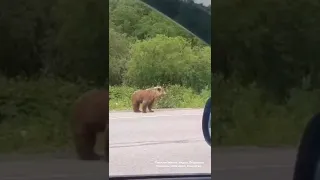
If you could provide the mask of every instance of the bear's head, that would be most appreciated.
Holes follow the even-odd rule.
[[[165,89],[161,86],[155,86],[157,87],[150,88],[148,89],[154,92],[155,93],[155,97],[158,98],[159,98],[166,94],[166,93]]]

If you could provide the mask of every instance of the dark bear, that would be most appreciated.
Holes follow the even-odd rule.
[[[109,133],[108,131],[109,101],[109,94],[107,90],[92,90],[87,92],[78,98],[75,103],[72,110],[71,117],[71,124],[75,147],[79,159],[84,160],[99,160],[103,158],[94,152],[94,148],[96,143],[98,133],[104,132],[104,147],[105,145],[104,151],[105,155],[104,156],[106,161],[109,161],[108,156],[109,149],[108,146]]]
[[[133,111],[136,112],[141,112],[139,109],[141,103],[142,105],[142,112],[145,113],[146,113],[147,106],[150,112],[154,112],[152,109],[152,107],[155,101],[162,97],[162,96],[166,94],[166,93],[163,87],[159,86],[155,87],[143,90],[139,90],[135,91],[132,95],[132,101]]]

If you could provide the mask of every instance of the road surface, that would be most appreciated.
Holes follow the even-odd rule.
[[[184,173],[210,173],[212,167],[212,177],[216,180],[242,179],[249,180],[265,180],[269,179],[280,180],[291,180],[296,150],[288,148],[214,148],[212,157],[213,161],[211,165],[210,148],[205,142],[202,136],[201,127],[201,120],[202,110],[191,110],[157,110],[153,113],[142,114],[138,114],[130,112],[110,112],[110,165],[109,170],[111,175],[147,174]],[[84,162],[76,160],[75,155],[68,153],[57,153],[53,154],[31,155],[0,155],[0,180],[63,180],[72,179],[87,180],[91,179],[100,180],[108,178],[108,165],[104,162]]]
[[[110,154],[110,175],[148,174],[186,173],[210,173],[211,169],[211,150],[204,140],[201,127],[202,109],[192,109],[188,110],[157,110],[153,113],[142,113],[124,112],[110,113],[110,120],[109,124],[110,134],[109,140]]]

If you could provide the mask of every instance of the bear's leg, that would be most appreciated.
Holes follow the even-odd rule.
[[[147,113],[147,111],[146,110],[149,103],[147,101],[143,101],[142,106],[142,111],[143,113]]]
[[[76,149],[79,159],[84,160],[100,160],[101,158],[99,155],[94,152],[94,148],[96,141],[96,134],[92,132],[88,133],[89,132],[85,133],[77,134],[75,136],[75,143]]]
[[[139,109],[140,103],[139,102],[135,102],[134,104],[133,102],[133,111],[136,112],[141,112]]]
[[[148,108],[150,112],[154,112],[152,109],[153,104],[153,100],[148,106]]]

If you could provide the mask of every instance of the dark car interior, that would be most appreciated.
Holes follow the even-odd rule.
[[[299,148],[298,149],[298,153],[296,158],[296,162],[294,172],[294,176],[293,180],[319,180],[320,178],[320,162],[319,164],[320,156],[320,113],[314,115],[307,125],[301,139]]]

